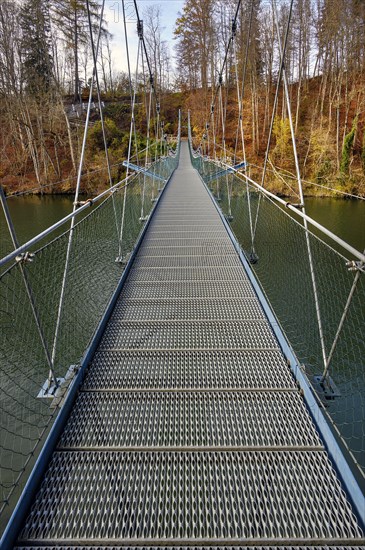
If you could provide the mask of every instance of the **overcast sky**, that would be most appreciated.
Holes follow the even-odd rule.
[[[108,27],[113,36],[112,44],[115,70],[127,70],[127,66],[124,34],[123,21],[122,0],[107,0],[105,6],[105,17],[108,23]],[[184,0],[137,0],[139,15],[143,20],[143,11],[146,6],[153,5],[159,5],[161,9],[161,20],[163,28],[162,38],[168,42],[170,46],[171,54],[173,57],[173,31],[179,10],[180,12],[184,4]],[[133,0],[125,0],[125,6],[127,18],[127,28],[131,62],[132,68],[135,68],[135,62],[137,51],[137,47],[136,18]]]

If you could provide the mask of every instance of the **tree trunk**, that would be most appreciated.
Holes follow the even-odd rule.
[[[74,99],[75,103],[81,102],[81,98],[79,80],[79,74],[78,51],[78,19],[77,6],[75,2],[74,15],[74,72],[75,70],[74,79],[74,83],[75,87],[74,90]]]

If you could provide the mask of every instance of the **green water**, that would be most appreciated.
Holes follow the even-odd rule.
[[[309,378],[321,372],[320,353],[308,268],[308,262],[302,230],[269,203],[261,206],[257,241],[259,262],[253,267],[297,355],[306,367]],[[107,298],[99,300],[101,289],[109,285],[111,291],[115,286],[119,271],[114,261],[116,250],[112,229],[113,209],[110,205],[81,227],[75,240],[81,244],[75,251],[75,258],[80,260],[80,270],[75,271],[70,288],[78,292],[70,298],[72,305],[65,311],[82,311],[82,303],[89,306],[65,336],[65,349],[77,339],[83,342],[81,329],[88,326],[91,333]],[[364,317],[363,298],[365,285],[361,283],[354,303],[333,364],[332,375],[341,392],[341,397],[325,406],[364,469],[364,457],[365,379],[363,366],[364,346],[357,335]],[[353,279],[344,264],[343,259],[312,238],[311,242],[325,327],[327,348],[332,341]],[[319,199],[306,199],[307,213],[361,252],[365,247],[365,201],[349,201],[329,198]],[[12,198],[8,202],[19,242],[24,243],[72,211],[73,198],[68,196]],[[34,272],[34,287],[40,289],[37,301],[43,308],[45,320],[51,334],[54,323],[50,322],[49,307],[42,306],[43,295],[55,311],[58,303],[57,282],[63,274],[64,251],[68,241],[66,236],[55,246],[50,247],[38,258],[39,270]],[[231,226],[244,249],[248,249],[247,196],[236,188],[232,201],[233,220]],[[130,238],[135,240],[140,228],[140,196],[132,193],[127,204]],[[11,244],[4,221],[0,213],[0,256],[11,251]],[[26,400],[33,406],[35,394],[47,375],[42,371],[30,390],[22,389]],[[19,336],[19,344],[14,348],[21,351],[24,338],[28,343],[26,349],[31,349],[31,341],[37,337],[26,324]],[[81,277],[96,281],[92,299],[80,283]],[[28,303],[25,294],[21,299],[14,290],[14,305]],[[37,409],[32,412],[41,418],[47,405],[37,403]],[[12,287],[4,287],[6,300],[13,300]],[[14,289],[23,287],[22,280],[14,281]],[[227,204],[223,193],[221,205],[225,211]],[[69,357],[66,364],[75,363],[75,358]],[[106,218],[111,224],[111,228],[104,227]],[[24,452],[29,453],[26,443],[22,443]],[[90,303],[96,311],[90,316]],[[14,359],[14,368],[18,368],[18,358]],[[111,248],[107,259],[102,255]],[[66,224],[60,232],[67,230],[70,224]],[[118,213],[123,204],[119,198]],[[29,312],[29,327],[33,324]],[[105,265],[109,265],[109,271],[105,272]],[[83,274],[86,265],[89,273]],[[25,377],[24,385],[30,385]],[[35,357],[34,364],[40,361]]]
[[[365,248],[365,201],[361,201],[325,198],[306,198],[306,205],[307,213],[317,221],[335,233],[354,247],[361,251]],[[24,243],[72,211],[73,196],[31,196],[27,197],[16,197],[8,200],[8,204],[14,222],[19,242]],[[7,235],[3,234],[0,240],[7,239]]]
[[[354,259],[350,253],[311,226],[312,235],[307,238],[300,218],[294,215],[298,223],[293,223],[292,214],[285,207],[279,208],[267,199],[259,201],[257,193],[250,192],[250,202],[242,182],[233,181],[232,185],[230,226],[243,250],[249,255],[252,249],[248,206],[251,205],[253,220],[258,220],[254,243],[255,251],[258,261],[251,266],[310,381],[315,384],[315,377],[322,375],[324,367],[311,270],[313,269],[317,296],[320,312],[324,344],[327,358],[332,346],[355,278],[355,273],[348,270],[345,259]],[[365,276],[360,274],[332,359],[329,372],[337,388],[338,397],[329,400],[322,397],[325,408],[352,452],[361,469],[365,471],[365,371],[364,367],[365,345],[363,334],[365,319]],[[306,200],[306,210],[311,217],[361,252],[365,249],[365,202],[312,198]],[[229,204],[226,185],[224,181],[220,188],[221,206],[225,215],[229,215]],[[312,269],[309,265],[312,257]]]
[[[9,209],[17,232],[18,238],[22,244],[68,214],[72,211],[73,196],[31,196],[27,197],[12,198],[8,200]]]
[[[365,201],[349,200],[326,198],[307,198],[305,202],[307,214],[347,242],[359,251],[363,251],[365,247]]]

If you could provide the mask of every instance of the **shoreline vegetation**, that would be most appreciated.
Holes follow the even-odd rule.
[[[3,156],[0,171],[0,182],[7,196],[21,194],[49,195],[53,194],[68,195],[74,192],[77,175],[77,165],[84,129],[86,102],[75,117],[73,103],[58,97],[58,104],[46,106],[48,111],[54,107],[53,112],[58,118],[57,140],[63,143],[57,147],[49,138],[44,138],[44,146],[47,150],[48,166],[43,175],[36,173],[32,157],[24,158],[26,151],[20,151],[8,142],[8,134],[1,133],[0,141],[7,154]],[[302,111],[301,125],[298,129],[298,148],[304,195],[314,197],[334,197],[348,199],[353,195],[365,198],[365,169],[362,165],[362,158],[365,153],[360,140],[362,128],[358,118],[356,122],[356,132],[350,129],[350,140],[345,140],[338,160],[333,134],[329,133],[327,127],[321,131],[316,127],[310,136],[309,113]],[[294,161],[287,117],[281,118],[276,116],[271,149],[265,184],[272,192],[284,197],[295,197],[296,182]],[[126,172],[121,163],[128,155],[130,115],[130,98],[124,93],[116,98],[104,97],[104,115],[113,183],[122,180]],[[88,131],[87,146],[81,183],[81,191],[87,195],[96,195],[109,186],[100,119],[98,109],[94,108],[91,113],[91,124]],[[165,93],[163,99],[165,115],[164,132],[173,135],[176,130],[176,114],[181,108],[186,120],[186,112],[190,110],[193,123],[193,136],[194,146],[203,148],[203,121],[201,114],[206,108],[202,89],[190,91]],[[255,149],[252,137],[249,132],[252,96],[244,102],[244,118],[247,125],[246,151],[249,175],[260,183],[268,129],[262,128],[259,145]],[[228,155],[232,160],[236,146],[237,103],[228,97],[226,138]],[[141,122],[131,150],[143,150],[146,145],[144,133],[145,101],[141,90],[137,118]],[[314,80],[306,83],[308,99],[306,104],[311,106],[317,93],[318,82]],[[162,152],[161,143],[152,143],[150,157],[151,162],[156,152]],[[0,119],[5,124],[6,114],[0,103]],[[296,97],[296,90],[293,84],[292,95]],[[358,97],[363,91],[359,84]],[[71,136],[66,122],[66,118],[71,130]],[[241,158],[239,150],[236,158]],[[84,92],[86,99],[88,90]]]
[[[20,152],[8,147],[5,161],[0,167],[0,182],[7,196],[38,195],[72,195],[77,177],[77,159],[79,155],[79,150],[72,152],[75,159],[75,167],[69,154],[70,143],[66,143],[57,154],[58,170],[55,169],[55,160],[52,156],[52,150],[48,154],[51,161],[46,174],[48,180],[41,178],[39,183],[30,158],[20,166],[17,156]],[[347,153],[350,159],[346,173],[337,168],[334,146],[321,156],[309,152],[301,166],[304,195],[308,197],[335,197],[341,199],[350,199],[357,196],[365,199],[365,175],[361,165],[362,150],[359,146],[359,131]],[[287,124],[287,119],[281,119],[276,125],[264,186],[281,197],[295,197],[296,180],[290,137],[283,127]],[[129,136],[129,104],[126,96],[120,98],[110,99],[105,97],[104,115],[113,183],[122,180],[126,173],[122,163],[127,156]],[[81,192],[85,195],[94,196],[108,187],[108,179],[101,125],[97,109],[93,109],[91,116],[91,123],[88,133],[87,148],[81,182]],[[193,120],[198,118],[198,124],[193,125],[193,139],[195,147],[202,146],[202,132],[199,123],[199,114],[204,106],[202,102],[202,89],[191,92],[170,92],[165,94],[164,105],[170,117],[165,119],[164,130],[172,134],[176,131],[176,121],[174,115],[181,108],[185,114],[189,108]],[[248,174],[259,183],[261,182],[263,160],[265,151],[264,133],[259,148],[255,152],[251,139],[247,139]],[[227,146],[228,156],[234,154],[235,118],[237,106],[232,100],[227,126]],[[80,145],[84,131],[85,113],[82,109],[72,130],[72,140]],[[70,121],[70,114],[73,110],[72,104],[60,100],[56,108]],[[146,145],[142,127],[136,135],[138,151],[144,149]],[[152,144],[149,158],[152,162],[155,153],[162,151],[161,144]],[[303,144],[308,148],[308,140],[299,138],[298,146],[301,160],[304,155]],[[141,92],[140,111],[139,116],[143,122],[143,98]],[[247,112],[250,108],[250,98],[247,102]],[[0,120],[4,112],[0,105]],[[131,145],[136,151],[136,142]],[[311,85],[308,83],[309,95]],[[2,133],[1,141],[5,140]],[[306,125],[304,116],[304,130]]]
[[[85,2],[77,0],[1,0],[0,7],[0,182],[8,196],[19,193],[48,194],[71,194],[75,188],[86,117],[86,105],[90,92],[90,68],[91,46]],[[285,61],[297,149],[305,196],[348,197],[345,193],[365,197],[365,3],[357,0],[294,0]],[[278,42],[270,3],[259,0],[240,4],[239,24],[235,31],[235,46],[228,56],[221,84],[221,121],[218,102],[213,112],[218,146],[222,144],[223,124],[228,157],[239,162],[244,158],[238,127],[239,113],[237,89],[242,91],[242,118],[246,157],[251,177],[259,182],[272,120],[273,128],[265,185],[280,196],[295,196],[297,188],[288,113],[281,85],[273,120],[272,115],[279,71]],[[173,45],[163,39],[163,6],[143,7],[144,37],[157,95],[152,102],[151,127],[158,138],[147,154],[149,162],[165,150],[160,136],[176,134],[178,109],[182,110],[185,136],[188,110],[191,115],[194,146],[207,150],[206,134],[211,135],[209,156],[213,156],[212,143],[211,104],[231,28],[237,0],[185,0],[175,24]],[[111,37],[106,20],[100,21],[98,0],[89,0],[93,28],[101,28],[99,76],[108,150],[114,183],[123,179],[125,172],[121,162],[128,156],[132,87],[136,92],[135,131],[132,141],[132,162],[145,163],[139,152],[146,148],[147,115],[150,91],[146,85],[147,66],[140,71],[135,82],[127,73],[116,69]],[[93,88],[93,100],[80,190],[87,195],[95,195],[108,187],[104,146],[96,88]],[[282,0],[278,16],[281,33],[286,29],[289,2]]]

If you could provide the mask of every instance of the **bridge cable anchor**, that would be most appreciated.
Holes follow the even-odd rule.
[[[313,386],[319,398],[324,402],[334,400],[339,397],[341,397],[341,393],[331,377],[327,375],[328,376],[318,375],[314,375],[313,378]]]
[[[72,204],[77,208],[78,208],[82,206],[87,205],[92,206],[94,201],[90,198],[85,201],[76,201]]]
[[[143,40],[144,36],[143,21],[144,20],[138,20],[137,23],[137,30],[138,38],[141,40]]]
[[[363,262],[353,260],[351,261],[346,262],[346,267],[349,269],[347,270],[353,272],[358,271],[364,273],[365,271],[365,266]]]
[[[256,253],[254,249],[252,249],[248,254],[248,259],[251,265],[253,265],[257,263],[259,259],[259,257]]]
[[[288,208],[290,206],[297,209],[301,209],[304,208],[304,204],[302,203],[292,203],[288,201],[288,202],[285,203],[285,206]]]
[[[17,255],[15,259],[17,263],[24,264],[33,262],[35,257],[35,254],[28,251],[29,252],[20,253],[22,254]]]

